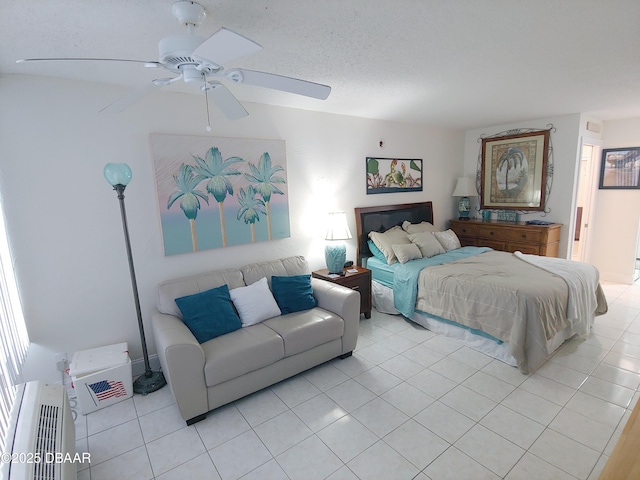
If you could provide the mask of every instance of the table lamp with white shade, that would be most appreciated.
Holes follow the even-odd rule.
[[[469,197],[478,196],[474,178],[468,177],[462,177],[457,180],[456,186],[452,195],[460,198],[458,206],[459,214],[459,220],[468,220],[470,211],[470,201]]]
[[[328,215],[328,221],[327,230],[324,238],[328,241],[325,250],[325,260],[330,274],[338,274],[342,275],[346,257],[346,246],[343,241],[352,238],[347,222],[346,212],[330,212]]]

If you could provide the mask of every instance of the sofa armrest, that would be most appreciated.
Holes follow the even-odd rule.
[[[355,290],[321,279],[313,278],[311,279],[313,291],[319,307],[332,312],[341,317],[344,321],[343,348],[343,354],[351,352],[355,349],[357,341],[358,335],[360,316],[360,293]]]
[[[199,343],[183,321],[175,316],[156,311],[152,316],[152,325],[157,353],[166,379],[170,386],[183,419],[187,421],[208,412],[208,400],[204,372],[205,357],[204,352]]]

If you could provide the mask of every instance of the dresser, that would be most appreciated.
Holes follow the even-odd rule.
[[[456,234],[460,240],[462,246],[485,246],[497,250],[512,252],[519,251],[526,254],[534,254],[544,256],[557,257],[560,235],[562,224],[532,225],[521,222],[490,220],[471,219],[469,220],[450,220],[450,227]]]

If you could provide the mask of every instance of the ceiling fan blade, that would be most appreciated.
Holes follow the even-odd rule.
[[[225,86],[217,82],[207,82],[207,94],[211,96],[216,105],[229,120],[234,120],[248,116],[248,113],[240,103]]]
[[[181,78],[180,76],[175,78],[159,79],[153,81],[145,87],[135,90],[122,97],[99,111],[99,113],[119,113],[121,112],[131,105],[140,100],[147,95]]]
[[[331,91],[331,87],[326,85],[316,83],[284,76],[263,72],[241,69],[234,69],[225,73],[231,80],[237,83],[243,83],[297,94],[324,100],[328,97]]]
[[[221,28],[207,39],[193,51],[192,57],[199,61],[208,62],[212,62],[218,66],[222,67],[227,63],[239,58],[262,50],[261,46],[255,42],[239,34],[225,28]]]
[[[22,59],[16,60],[16,63],[36,62],[41,61],[98,61],[121,62],[142,63],[150,66],[154,64],[158,66],[163,65],[159,62],[155,61],[149,61],[126,59],[104,58],[96,58],[74,57],[63,57],[57,58],[32,58]]]

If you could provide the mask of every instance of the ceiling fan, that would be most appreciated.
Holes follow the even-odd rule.
[[[264,72],[235,68],[225,71],[224,64],[263,49],[255,42],[226,28],[222,28],[206,39],[194,34],[195,27],[202,23],[206,15],[204,6],[192,1],[178,1],[172,5],[172,12],[179,22],[187,27],[187,33],[165,37],[159,41],[159,61],[147,61],[123,59],[97,58],[33,58],[18,60],[17,63],[43,61],[115,61],[141,63],[150,68],[163,68],[178,75],[174,77],[156,79],[146,86],[130,93],[101,110],[101,112],[120,112],[149,93],[180,80],[188,84],[197,84],[205,94],[208,114],[208,95],[218,107],[230,120],[246,117],[248,113],[236,98],[219,80],[229,80],[235,83],[253,85],[325,100],[332,90],[329,86],[294,78]]]

